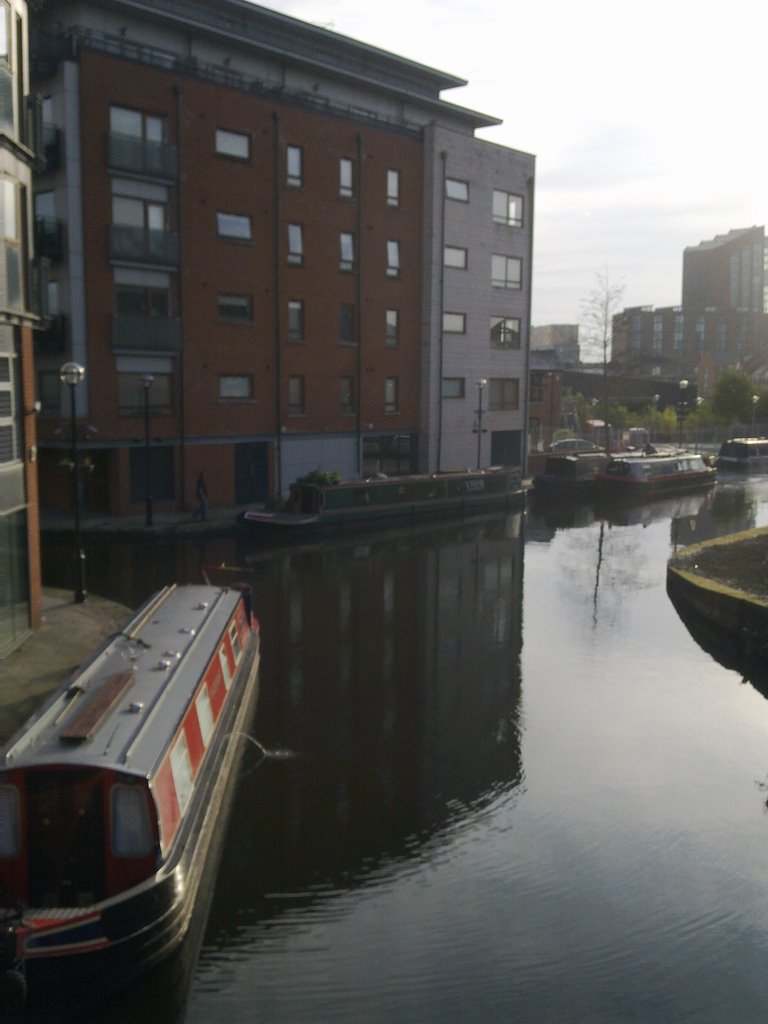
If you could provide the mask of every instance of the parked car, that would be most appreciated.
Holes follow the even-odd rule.
[[[602,450],[600,446],[590,441],[583,438],[565,438],[552,443],[550,450],[552,454],[572,454],[580,452],[598,452]]]

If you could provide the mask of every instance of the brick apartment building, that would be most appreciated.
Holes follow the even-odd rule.
[[[613,319],[613,363],[625,373],[665,378],[687,378],[698,382],[699,392],[705,397],[710,395],[720,368],[738,366],[760,383],[768,378],[768,253],[763,226],[732,231],[684,250],[683,267],[682,306],[664,308],[636,307],[625,309]]]
[[[31,231],[32,219],[32,171],[41,147],[39,107],[30,96],[27,42],[27,4],[21,0],[0,0],[0,187],[2,191],[3,244],[0,248],[0,658],[16,647],[31,629],[40,623],[40,565],[37,490],[36,414],[32,330],[39,322],[41,267],[34,259]]]
[[[525,450],[534,170],[533,157],[475,138],[475,131],[499,121],[441,100],[440,92],[464,81],[241,0],[44,0],[32,22],[32,68],[43,103],[49,161],[34,185],[37,241],[50,260],[49,329],[36,346],[42,504],[61,507],[67,495],[61,467],[68,399],[58,378],[60,363],[74,359],[87,373],[76,394],[79,442],[89,469],[83,489],[86,509],[114,514],[136,513],[150,492],[157,509],[190,507],[199,470],[204,470],[212,504],[246,504],[283,491],[298,474],[320,467],[354,477],[360,473],[426,471],[475,464],[477,380],[487,380],[483,463],[521,464]]]

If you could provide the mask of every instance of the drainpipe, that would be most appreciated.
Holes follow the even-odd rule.
[[[184,323],[184,283],[182,255],[184,250],[182,242],[182,204],[181,199],[182,177],[181,157],[182,151],[182,90],[175,85],[173,90],[176,104],[177,141],[176,215],[178,238],[177,276],[177,286],[179,309],[179,353],[178,357],[179,375],[179,458],[180,462],[179,475],[181,509],[186,508],[186,407]]]
[[[362,414],[362,256],[363,252],[362,209],[362,191],[363,185],[362,162],[363,152],[361,136],[358,132],[356,140],[357,192],[357,233],[356,244],[357,248],[355,290],[355,322],[354,326],[357,344],[356,359],[355,399],[356,413],[356,447],[357,477],[361,479],[363,464]]]
[[[274,195],[275,223],[273,240],[274,282],[274,317],[275,321],[274,336],[275,366],[275,437],[274,441],[275,463],[275,478],[276,492],[279,496],[282,492],[282,440],[281,363],[281,295],[280,256],[281,201],[280,171],[281,165],[280,115],[276,110],[273,114],[275,127],[274,138]]]
[[[446,168],[447,155],[446,151],[440,151],[441,166],[440,228],[439,269],[438,350],[438,369],[437,392],[438,415],[437,430],[436,461],[436,471],[440,472],[442,457],[443,409],[442,383],[443,375],[444,344],[443,329],[444,291],[445,214],[446,208],[445,192]]]

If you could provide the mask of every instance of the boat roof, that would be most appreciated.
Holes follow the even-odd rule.
[[[388,476],[384,474],[376,476],[343,480],[333,483],[326,483],[309,479],[298,479],[290,486],[295,486],[319,488],[360,488],[381,485],[388,485],[397,484],[404,485],[410,482],[416,482],[453,477],[480,477],[488,475],[497,476],[505,472],[512,475],[517,471],[507,466],[492,466],[480,469],[464,468],[440,470],[434,473],[414,474]]]
[[[0,752],[0,767],[8,769],[50,765],[109,768],[148,778],[178,727],[241,596],[239,590],[200,585],[171,586],[158,592],[76,672],[64,687],[56,691]]]

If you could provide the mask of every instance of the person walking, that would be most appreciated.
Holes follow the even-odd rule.
[[[198,476],[196,484],[196,491],[197,505],[193,512],[193,520],[199,519],[204,522],[207,518],[208,504],[208,494],[203,471],[201,470]]]

